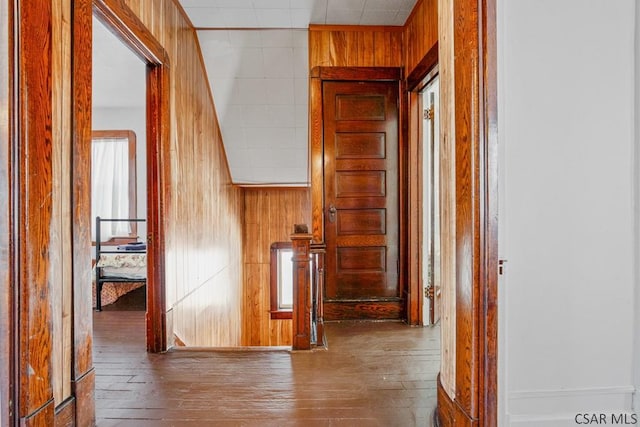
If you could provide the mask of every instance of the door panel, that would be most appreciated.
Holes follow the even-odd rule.
[[[325,82],[323,86],[325,178],[325,241],[327,245],[325,297],[325,319],[400,318],[403,312],[398,277],[398,103],[398,82]]]

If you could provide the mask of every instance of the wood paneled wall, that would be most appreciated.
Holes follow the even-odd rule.
[[[10,365],[13,351],[13,332],[12,309],[14,305],[12,293],[12,268],[13,254],[11,250],[11,226],[10,222],[11,212],[10,204],[11,184],[10,171],[12,147],[10,125],[14,117],[11,107],[12,102],[11,97],[13,82],[13,76],[10,55],[13,50],[12,42],[13,36],[10,6],[13,2],[6,0],[0,0],[0,168],[0,401],[6,402],[10,392],[10,379],[12,375],[12,370]],[[9,405],[3,404],[0,408],[0,425],[5,426],[11,425],[9,419]]]
[[[430,50],[438,41],[438,0],[419,0],[413,10],[406,22],[404,28],[404,54],[403,63],[405,67],[405,76],[409,76]]]
[[[309,25],[309,68],[312,69],[317,66],[358,67],[398,67],[402,65],[403,58],[402,51],[402,27],[384,26],[335,26]]]
[[[270,318],[270,245],[275,242],[289,242],[294,224],[310,224],[310,194],[308,188],[244,188],[244,267],[245,275],[244,279],[243,324],[242,345],[253,346],[272,346],[291,345],[292,341],[291,319],[279,320]]]
[[[187,346],[235,346],[241,343],[242,223],[242,190],[232,185],[214,105],[195,32],[172,0],[145,1],[141,0],[124,0],[128,6],[149,29],[169,55],[171,75],[171,175],[166,226],[166,281],[168,325],[173,327],[173,331]]]

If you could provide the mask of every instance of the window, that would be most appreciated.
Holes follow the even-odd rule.
[[[136,137],[133,131],[106,130],[92,132],[91,198],[92,238],[95,242],[95,217],[129,219],[137,218],[136,208],[137,204],[136,191]],[[113,222],[101,229],[101,237],[103,241],[117,241],[122,238],[126,239],[137,234],[136,223]]]
[[[292,284],[293,266],[292,260],[293,254],[291,242],[276,242],[271,245],[271,255],[270,282],[271,319],[292,319],[293,299],[293,282]]]

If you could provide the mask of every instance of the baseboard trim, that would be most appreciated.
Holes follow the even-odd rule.
[[[628,386],[607,387],[585,388],[580,388],[556,390],[551,389],[547,390],[537,390],[515,391],[509,393],[509,400],[520,399],[543,398],[553,397],[582,396],[586,396],[614,394],[633,394],[635,390],[634,386]]]
[[[524,390],[507,393],[509,426],[530,427],[536,426],[549,427],[575,425],[576,414],[587,413],[607,414],[610,419],[612,414],[631,414],[633,409],[633,395],[636,389],[632,386],[613,386],[609,387],[583,388],[547,390]]]

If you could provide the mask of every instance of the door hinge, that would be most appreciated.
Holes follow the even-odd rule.
[[[424,288],[424,297],[432,300],[434,299],[434,287],[430,285],[428,287]]]
[[[505,259],[502,259],[498,260],[498,274],[503,276],[505,265],[507,262],[507,260]]]
[[[434,115],[434,110],[433,106],[432,106],[427,109],[424,109],[423,114],[424,121],[425,120],[432,120]]]

